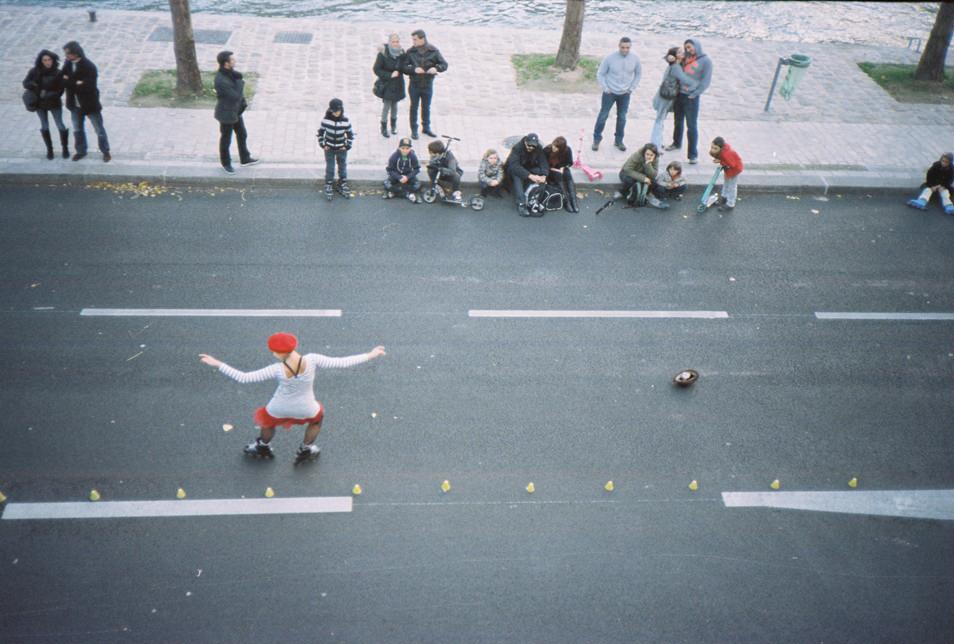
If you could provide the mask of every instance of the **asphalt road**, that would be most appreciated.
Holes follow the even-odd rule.
[[[25,521],[0,521],[0,639],[4,642],[951,642],[954,636],[954,521],[723,506],[720,492],[755,490],[842,490],[857,476],[860,490],[954,489],[954,320],[820,320],[814,312],[954,312],[954,218],[905,209],[903,195],[746,194],[734,213],[696,215],[689,200],[666,212],[613,208],[595,217],[602,198],[591,193],[581,213],[519,219],[509,203],[492,202],[481,212],[364,197],[328,205],[314,190],[194,190],[137,198],[110,190],[0,185],[0,438],[0,490],[13,502],[83,501],[93,487],[107,500],[171,500],[180,486],[194,499],[258,498],[269,485],[279,497],[348,495],[355,482],[364,486],[351,513],[281,516]],[[270,364],[264,338],[278,329],[295,332],[306,350],[345,356],[384,343],[389,355],[368,365],[319,372],[316,392],[327,408],[320,461],[297,468],[290,464],[301,430],[278,433],[274,462],[246,461],[240,449],[253,435],[250,413],[269,399],[271,384],[240,386],[198,362],[204,351],[247,371]],[[88,308],[341,308],[341,318],[85,317],[79,311]],[[726,311],[725,319],[482,319],[467,316],[471,309]],[[694,388],[675,391],[669,379],[687,366],[702,373]]]

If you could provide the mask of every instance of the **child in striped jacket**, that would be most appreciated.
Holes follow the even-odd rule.
[[[318,144],[324,151],[326,164],[324,193],[328,200],[332,200],[334,188],[335,164],[338,169],[338,192],[346,199],[351,196],[349,187],[347,183],[347,153],[352,146],[354,135],[349,119],[343,114],[343,103],[340,99],[334,98],[330,102],[317,134]]]

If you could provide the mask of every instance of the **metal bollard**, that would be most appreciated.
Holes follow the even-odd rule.
[[[93,8],[88,10],[89,17],[89,21],[91,22],[95,22],[97,21],[96,12]]]

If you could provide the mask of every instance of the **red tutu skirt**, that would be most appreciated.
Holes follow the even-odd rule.
[[[261,407],[256,410],[254,416],[254,423],[257,427],[264,428],[274,428],[279,426],[283,426],[288,429],[294,425],[306,425],[319,423],[323,420],[324,408],[319,402],[319,409],[316,415],[310,418],[301,419],[297,418],[276,418],[272,416],[267,412],[265,407]]]

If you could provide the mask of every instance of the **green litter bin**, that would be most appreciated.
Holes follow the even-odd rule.
[[[807,69],[811,63],[811,59],[808,55],[794,54],[788,58],[787,63],[789,68],[786,76],[779,90],[780,95],[787,101],[790,100],[796,88],[804,76]]]

